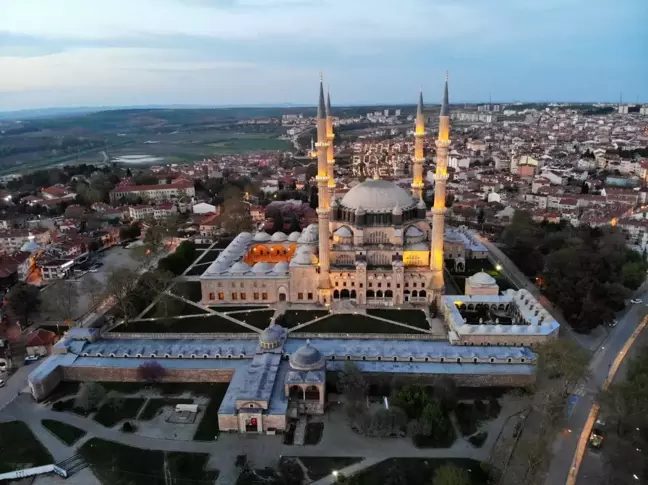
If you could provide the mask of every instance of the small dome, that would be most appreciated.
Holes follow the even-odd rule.
[[[302,232],[297,242],[304,244],[312,244],[318,241],[318,224],[311,224]]]
[[[297,349],[290,357],[290,365],[293,369],[305,371],[312,370],[317,370],[324,367],[325,361],[321,352],[311,345],[310,340],[307,340],[307,343],[303,346]]]
[[[424,203],[423,199],[420,199],[416,206],[418,210],[419,209],[425,209],[427,208],[425,202]]]
[[[248,232],[242,232],[234,239],[237,240],[242,241],[246,241],[252,238],[252,234]]]
[[[259,242],[265,242],[270,240],[271,236],[267,233],[263,231],[262,231],[255,234],[253,240]]]
[[[495,285],[496,281],[493,277],[488,274],[484,272],[478,272],[469,278],[470,284],[485,285]]]
[[[332,207],[335,206],[339,206],[340,202],[337,196],[334,195],[331,199],[330,204]]]
[[[393,209],[392,211],[392,215],[402,215],[402,210],[399,204],[396,204]]]
[[[22,252],[27,252],[31,253],[40,249],[39,245],[33,241],[28,241],[23,244],[20,250]]]
[[[245,273],[250,271],[250,266],[245,263],[241,261],[240,261],[236,263],[230,268],[230,273]]]
[[[262,348],[274,348],[278,347],[286,332],[284,328],[277,324],[273,321],[262,333],[260,337],[260,344]]]
[[[308,265],[312,264],[312,255],[308,248],[304,246],[304,249],[297,251],[291,261],[291,263],[302,265]]]
[[[299,240],[301,233],[296,231],[294,232],[293,232],[288,236],[288,240],[291,242],[296,242]]]
[[[352,232],[349,228],[345,226],[340,226],[334,233],[334,235],[343,238],[349,238],[353,236]]]
[[[273,272],[280,274],[284,274],[289,272],[289,266],[287,262],[283,261],[276,264],[273,269]]]
[[[365,211],[363,207],[362,206],[358,206],[355,211],[356,216],[357,215],[361,215],[365,214]]]
[[[252,271],[257,274],[263,274],[269,272],[273,269],[273,265],[269,263],[265,262],[258,262],[252,267]]]
[[[288,236],[284,233],[280,231],[276,232],[271,236],[271,241],[276,242],[282,242],[287,240]]]

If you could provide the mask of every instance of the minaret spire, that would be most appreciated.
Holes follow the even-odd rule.
[[[329,175],[327,159],[328,155],[327,117],[322,76],[320,76],[319,97],[317,116],[317,141],[316,145],[317,153],[317,174],[316,179],[318,187],[318,209],[317,207],[319,237],[318,241],[319,251],[318,298],[320,303],[330,304],[331,297],[329,269],[330,265],[330,252],[329,203],[330,199],[328,187]]]
[[[329,197],[331,200],[335,192],[335,172],[334,168],[335,164],[333,139],[334,141],[333,123],[334,119],[332,113],[330,98],[330,89],[327,89],[326,110],[326,139],[328,144],[327,149],[327,165],[328,185]]]
[[[411,187],[413,196],[422,199],[424,186],[423,175],[423,164],[425,159],[424,154],[424,145],[425,131],[423,109],[424,111],[423,94],[422,89],[421,89],[418,102],[416,116],[414,137],[415,139],[414,156],[412,162],[412,182]]]
[[[443,249],[444,241],[444,217],[447,210],[445,206],[448,158],[448,154],[450,142],[449,98],[448,91],[448,75],[446,72],[446,78],[439,120],[439,129],[438,138],[435,143],[437,148],[435,180],[435,197],[432,212],[433,225],[432,230],[430,258],[430,267],[432,271],[432,276],[430,288],[436,297],[443,293],[444,285],[443,271],[444,255]]]

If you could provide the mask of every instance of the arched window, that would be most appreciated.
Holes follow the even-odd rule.
[[[304,396],[301,387],[296,385],[294,385],[289,388],[289,398],[293,399],[302,400]]]
[[[424,298],[422,297],[426,297],[427,293],[426,295],[426,290],[420,290],[419,293],[419,297]]]
[[[393,293],[392,290],[386,290],[384,295],[386,299],[387,298],[391,298],[393,297]]]
[[[372,290],[367,290],[367,295],[366,293],[367,298],[374,298],[374,291]]]
[[[310,386],[306,388],[305,393],[305,399],[308,400],[315,400],[319,401],[320,397],[320,393],[318,388],[315,386]]]
[[[382,290],[378,290],[376,293],[376,297],[378,298],[382,298],[383,297],[383,293]]]
[[[417,297],[418,295],[418,294],[417,290],[413,290],[412,293],[412,297]]]

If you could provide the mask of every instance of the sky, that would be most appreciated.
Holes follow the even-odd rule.
[[[621,92],[627,102],[648,101],[648,0],[133,0],[0,0],[0,110],[80,106],[115,106],[157,104],[243,105],[292,103],[315,105],[320,72],[331,91],[332,104],[416,103],[419,89],[423,89],[426,102],[439,103],[445,74],[449,70],[451,102],[518,101],[618,101]]]

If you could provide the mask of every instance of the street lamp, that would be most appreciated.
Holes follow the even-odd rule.
[[[495,267],[495,268],[497,271],[501,271],[502,270],[502,266],[499,264],[498,263]]]

